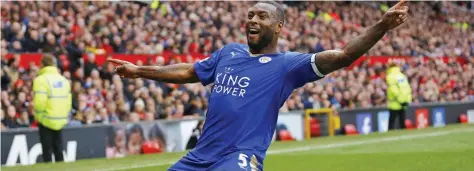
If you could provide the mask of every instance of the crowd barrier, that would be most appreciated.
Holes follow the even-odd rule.
[[[63,130],[63,152],[66,162],[72,162],[79,159],[98,158],[116,158],[145,153],[150,150],[148,146],[153,145],[152,152],[179,152],[192,148],[197,131],[205,118],[196,119],[167,120],[133,123],[122,123],[110,125],[91,125],[79,127],[68,127]],[[42,162],[41,156],[42,152],[37,129],[14,129],[1,132],[1,166],[29,165]],[[474,102],[454,102],[452,103],[412,105],[408,107],[407,118],[415,122],[418,128],[430,126],[443,126],[447,124],[456,123],[459,114],[467,114],[470,122],[474,122]],[[367,109],[339,110],[338,112],[340,123],[334,124],[334,120],[328,115],[319,115],[326,119],[324,126],[327,133],[320,136],[334,136],[334,125],[354,124],[360,133],[365,134],[376,131],[383,132],[387,131],[388,113],[387,108],[371,108]],[[312,110],[306,111],[296,111],[285,113],[280,112],[273,141],[286,140],[303,140],[309,129],[305,123]]]

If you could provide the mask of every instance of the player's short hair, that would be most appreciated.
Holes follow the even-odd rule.
[[[41,60],[41,64],[44,66],[55,66],[56,63],[55,60],[54,56],[49,54],[45,54],[45,56],[44,54]]]
[[[264,3],[272,5],[275,7],[276,7],[277,11],[275,12],[279,13],[277,15],[279,20],[283,22],[284,24],[285,16],[285,12],[283,7],[280,3],[273,1],[260,1],[257,3]]]

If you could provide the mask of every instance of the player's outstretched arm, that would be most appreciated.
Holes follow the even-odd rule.
[[[405,6],[405,0],[402,0],[386,12],[381,20],[371,27],[361,35],[348,42],[343,48],[342,50],[331,50],[325,51],[318,53],[316,60],[316,64],[318,68],[323,74],[327,74],[331,72],[350,65],[362,55],[366,53],[371,48],[383,37],[388,30],[395,28],[405,22],[407,19],[408,6]]]
[[[129,62],[116,59],[108,59],[108,61],[114,63],[118,65],[115,70],[121,77],[132,78],[143,78],[150,79],[158,81],[173,83],[190,83],[199,82],[199,79],[194,70],[193,64],[176,64],[164,66],[137,66]]]

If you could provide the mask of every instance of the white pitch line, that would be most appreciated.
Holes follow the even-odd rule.
[[[429,137],[434,137],[441,136],[453,133],[474,132],[474,129],[470,128],[468,129],[458,129],[447,131],[442,131],[427,133],[423,133],[408,135],[395,136],[389,137],[381,138],[366,140],[362,140],[343,143],[330,144],[326,145],[313,145],[294,148],[289,148],[278,150],[270,150],[266,153],[269,155],[281,154],[294,152],[311,150],[318,149],[326,149],[342,147],[346,147],[360,145],[369,144],[373,144],[385,142],[389,142],[403,140],[408,140],[424,138]],[[166,162],[161,162],[145,164],[137,164],[129,166],[105,169],[93,170],[96,171],[115,171],[133,169],[149,167],[160,166],[173,164],[177,161],[170,161]]]
[[[409,135],[405,135],[390,137],[376,139],[366,140],[355,141],[346,143],[340,143],[323,145],[303,146],[305,147],[290,148],[278,150],[272,150],[267,152],[267,154],[278,154],[294,152],[311,150],[318,149],[325,149],[343,147],[359,145],[366,144],[371,144],[385,142],[389,142],[401,140],[420,139],[418,138],[434,137],[446,135],[452,133],[473,132],[474,132],[474,129],[456,129],[458,130],[446,131],[438,132],[426,133]]]

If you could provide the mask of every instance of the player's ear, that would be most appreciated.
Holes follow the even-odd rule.
[[[275,31],[276,33],[280,33],[283,27],[283,22],[281,21],[280,20],[277,24]]]

